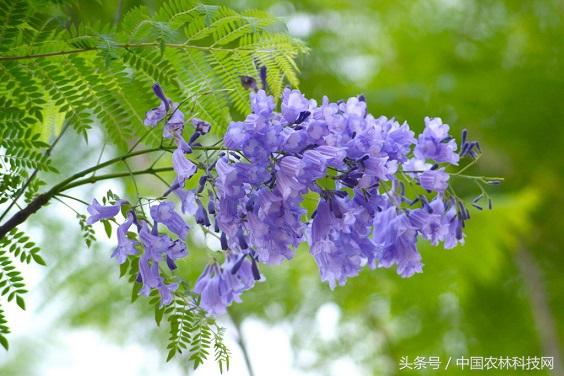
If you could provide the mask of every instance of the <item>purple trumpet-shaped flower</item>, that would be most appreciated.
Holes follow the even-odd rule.
[[[201,119],[197,118],[193,118],[192,121],[193,126],[195,127],[196,131],[203,135],[203,134],[207,134],[210,130],[211,129],[211,125],[207,122]]]
[[[326,171],[327,163],[330,158],[319,152],[315,150],[308,150],[303,153],[303,162],[304,175],[308,181],[313,182],[313,180],[319,179],[325,176]]]
[[[176,283],[168,284],[164,284],[164,278],[160,275],[159,266],[160,262],[165,259],[171,271],[176,268],[175,260],[187,256],[186,244],[180,239],[173,241],[166,235],[156,233],[157,221],[151,230],[145,221],[139,224],[139,237],[145,251],[139,260],[139,274],[138,279],[143,285],[139,293],[146,296],[150,294],[152,289],[157,289],[161,297],[161,307],[172,302],[173,293],[178,286]]]
[[[168,259],[172,260],[172,261],[188,256],[188,251],[185,243],[183,240],[177,239],[168,248],[165,252]]]
[[[413,210],[408,214],[411,224],[418,229],[424,238],[430,241],[432,245],[438,245],[441,240],[445,239],[449,232],[449,222],[445,216],[445,207],[441,198],[437,198],[422,208]]]
[[[409,213],[410,221],[417,229],[425,239],[429,240],[432,245],[437,245],[442,241],[445,248],[448,249],[455,247],[458,243],[464,243],[464,237],[462,233],[462,223],[456,211],[456,206],[453,202],[445,203],[442,197],[438,196],[429,203],[425,202],[422,208],[413,210]]]
[[[148,126],[154,127],[159,122],[165,118],[171,106],[171,101],[165,96],[163,91],[159,84],[157,83],[153,85],[153,90],[155,94],[161,101],[160,105],[156,108],[154,108],[146,113],[144,124]]]
[[[347,147],[339,147],[328,145],[322,145],[315,148],[315,151],[319,153],[326,158],[327,164],[331,166],[340,168],[344,166],[343,162],[347,155]]]
[[[211,225],[207,211],[204,207],[202,203],[199,199],[196,199],[197,206],[197,210],[195,215],[196,221],[199,224],[208,227]]]
[[[347,201],[342,202],[337,198],[333,198],[333,202],[321,201],[318,206],[311,227],[311,252],[319,268],[322,281],[328,282],[331,289],[335,288],[337,284],[344,285],[347,279],[357,275],[364,264],[373,262],[374,245],[368,238],[367,226],[356,221],[361,217],[359,209],[355,207],[353,202]],[[355,212],[350,215],[335,214],[335,205],[347,208]]]
[[[392,206],[376,214],[374,221],[374,241],[382,250],[379,259],[379,267],[390,267],[397,264],[397,273],[403,277],[409,277],[415,273],[422,272],[422,268],[421,257],[416,248],[416,238],[417,234],[415,228],[410,224],[408,219],[404,213],[398,215],[396,207]]]
[[[166,107],[165,102],[161,102],[161,103],[158,107],[154,108],[146,113],[144,121],[144,125],[154,127],[162,120],[166,117],[167,111]]]
[[[375,120],[376,126],[382,140],[381,147],[381,152],[387,155],[392,160],[396,160],[400,162],[404,162],[412,144],[415,143],[414,133],[410,129],[407,123],[400,124],[396,121],[392,119],[388,119],[384,116],[383,116]]]
[[[284,118],[287,122],[291,123],[295,122],[298,118],[300,114],[308,110],[310,106],[310,101],[305,98],[301,92],[297,90],[293,90],[286,88],[283,92],[282,96],[281,113]]]
[[[223,296],[222,295],[222,281],[219,276],[215,276],[206,279],[205,277],[197,281],[194,291],[201,296],[200,306],[209,313],[215,315],[225,314],[227,305]]]
[[[174,296],[173,297],[174,290],[175,292],[178,287],[178,283],[175,283],[165,284],[162,280],[157,287],[158,290],[160,295],[160,307],[166,306],[172,303]]]
[[[464,224],[464,220],[461,215],[456,213],[456,208],[453,204],[448,210],[445,214],[446,219],[449,223],[449,231],[443,240],[445,240],[443,244],[445,249],[451,249],[455,247],[459,244],[464,244],[464,237],[465,235],[463,231]]]
[[[304,210],[297,204],[302,201],[299,196],[285,199],[276,191],[271,191],[267,189],[261,189],[257,194],[257,196],[253,211],[247,213],[247,227],[250,247],[255,250],[257,256],[259,261],[270,264],[277,264],[282,262],[283,260],[292,258],[294,254],[293,250],[299,245],[304,231],[304,225],[301,220]]]
[[[360,160],[360,164],[363,168],[364,176],[359,180],[359,188],[368,188],[376,183],[380,180],[389,180],[392,175],[397,171],[397,161],[393,160],[390,161],[388,157],[371,157],[364,159],[364,158]]]
[[[307,130],[303,129],[299,130],[291,130],[288,128],[284,128],[284,135],[285,139],[281,146],[281,149],[286,152],[295,153],[299,153],[305,149],[310,143],[310,137]]]
[[[411,224],[417,228],[425,239],[429,240],[433,246],[438,245],[440,241],[444,241],[444,247],[448,249],[452,248],[463,241],[460,225],[461,225],[457,214],[455,205],[447,206],[442,197],[437,196],[434,200],[420,208],[409,212],[409,217]]]
[[[177,176],[177,180],[181,186],[183,185],[185,180],[189,179],[191,177],[196,173],[197,167],[194,163],[186,158],[182,149],[178,147],[173,153],[173,167],[175,171]]]
[[[162,277],[160,276],[159,267],[157,262],[146,255],[143,255],[139,260],[139,274],[143,285],[140,291],[140,295],[148,296],[153,288],[157,288],[162,282]]]
[[[175,211],[173,202],[162,202],[157,205],[151,206],[150,211],[151,217],[157,222],[166,225],[170,231],[177,235],[181,239],[185,239],[188,233],[189,227],[179,214]]]
[[[260,273],[257,278],[258,270],[254,261],[249,261],[244,254],[230,254],[223,265],[213,264],[207,266],[194,287],[194,292],[198,293],[201,297],[200,306],[209,313],[215,315],[224,314],[228,306],[234,302],[240,302],[240,296],[244,291],[253,287],[257,279],[260,279]]]
[[[448,183],[450,175],[441,168],[437,170],[429,170],[422,173],[419,177],[419,182],[423,188],[429,191],[444,192],[448,187]]]
[[[182,188],[179,188],[173,191],[179,197],[181,204],[181,209],[184,214],[195,215],[197,208],[196,200],[196,196],[193,190],[186,190]]]
[[[136,246],[137,242],[128,238],[127,233],[129,229],[133,223],[134,219],[133,214],[129,211],[128,216],[126,221],[118,226],[117,232],[118,244],[111,257],[115,257],[119,264],[123,264],[126,260],[129,255],[133,255],[137,253]]]
[[[444,162],[457,165],[459,160],[459,156],[456,152],[457,147],[456,142],[453,138],[449,136],[449,125],[443,124],[441,118],[433,118],[425,117],[425,128],[423,132],[419,137],[414,152],[415,156],[419,159],[430,159],[439,163]]]
[[[91,205],[87,209],[90,215],[87,220],[87,224],[92,224],[97,222],[101,220],[109,219],[115,217],[119,213],[121,206],[127,201],[123,200],[119,200],[113,205],[104,206],[99,203],[96,199],[93,199]]]
[[[229,126],[224,136],[224,145],[228,148],[233,150],[237,150],[242,148],[243,143],[247,140],[248,136],[245,123],[241,122],[232,122]]]
[[[200,306],[209,313],[215,315],[225,314],[226,308],[233,300],[232,292],[223,277],[223,273],[219,265],[215,264],[207,266],[204,271],[195,284],[194,292],[201,295]]]
[[[139,237],[145,251],[143,256],[151,259],[157,262],[161,261],[163,257],[166,253],[169,248],[173,245],[173,241],[168,235],[164,234],[160,234],[156,233],[156,224],[153,228],[153,231],[150,230],[146,222],[142,222],[141,227],[139,231]]]
[[[331,289],[335,288],[337,284],[343,286],[346,282],[347,278],[358,275],[362,265],[362,255],[356,246],[350,254],[345,248],[340,248],[340,244],[334,241],[328,240],[322,240],[312,245],[311,252],[319,268],[322,282],[328,282]],[[348,246],[348,240],[341,245]]]
[[[192,153],[193,152],[191,144],[187,143],[182,137],[177,137],[177,144],[180,149],[181,149],[183,153],[188,154]]]
[[[317,143],[322,142],[323,138],[329,134],[329,130],[327,124],[321,121],[316,120],[309,123],[307,127],[307,136],[313,141]],[[303,133],[305,140],[305,134]],[[303,142],[297,142],[300,144]]]
[[[270,117],[275,107],[275,103],[272,96],[268,96],[264,90],[259,90],[256,92],[251,92],[250,94],[252,111],[256,114],[262,116],[266,118]]]
[[[345,112],[350,115],[363,118],[364,116],[365,118],[367,111],[366,102],[361,100],[357,97],[352,97],[347,100],[345,107]]]
[[[224,276],[228,281],[233,290],[239,294],[253,287],[256,281],[260,280],[261,276],[258,270],[257,263],[251,254],[238,254],[232,253],[227,258],[222,267],[224,274]]]
[[[173,109],[170,118],[166,123],[164,128],[163,135],[166,139],[167,138],[173,137],[181,139],[184,126],[184,115],[182,111],[178,108],[178,104],[175,104]]]
[[[283,199],[286,199],[292,195],[304,193],[304,189],[306,188],[306,184],[303,180],[303,162],[300,158],[292,156],[288,156],[281,159],[276,166],[277,171],[276,174],[276,182],[278,191],[281,193]]]
[[[247,138],[246,142],[242,146],[242,150],[247,157],[249,159],[255,163],[264,165],[268,160],[269,152],[263,139],[263,137],[251,137]]]

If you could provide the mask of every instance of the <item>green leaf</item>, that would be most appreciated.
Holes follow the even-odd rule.
[[[6,337],[4,336],[0,333],[0,346],[1,344],[3,348],[4,347],[5,350],[7,350],[9,349],[9,345]]]
[[[124,263],[120,264],[120,278],[127,274],[127,273],[129,270],[129,266],[130,260],[128,259],[126,259]]]
[[[155,308],[155,319],[157,326],[160,326],[163,316],[165,312],[165,308],[158,308],[156,305]]]
[[[142,284],[137,282],[136,281],[133,285],[131,296],[131,301],[132,303],[136,301],[138,299],[140,290],[141,290]]]
[[[167,362],[169,362],[176,354],[176,349],[172,348],[174,349],[170,349],[167,356],[166,361]]]
[[[26,309],[25,304],[25,302],[23,298],[19,295],[17,295],[16,298],[16,302],[19,307],[23,310],[25,310]]]
[[[35,253],[31,253],[31,256],[36,263],[40,265],[45,266],[47,265],[43,258],[39,255]]]
[[[110,240],[112,232],[112,228],[111,223],[107,220],[102,220],[101,222],[103,223],[104,229],[107,236]]]

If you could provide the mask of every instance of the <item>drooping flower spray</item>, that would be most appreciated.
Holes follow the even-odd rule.
[[[422,272],[423,264],[415,243],[421,238],[450,249],[464,242],[464,223],[470,216],[465,204],[455,193],[450,183],[453,178],[474,179],[481,188],[485,184],[498,184],[501,180],[463,175],[464,170],[481,155],[479,143],[467,140],[467,132],[463,131],[460,146],[440,118],[425,118],[425,130],[417,137],[407,124],[383,116],[375,117],[367,112],[365,98],[360,96],[333,103],[325,96],[319,104],[297,90],[285,89],[281,99],[281,110],[277,112],[274,98],[267,93],[264,82],[261,90],[253,77],[242,77],[241,82],[250,92],[251,113],[242,121],[230,124],[221,142],[210,147],[202,146],[199,142],[212,125],[196,117],[187,122],[177,103],[166,97],[158,83],[152,87],[161,104],[146,114],[145,125],[153,127],[164,121],[163,137],[173,139],[172,162],[176,177],[166,192],[149,210],[150,216],[142,216],[138,207],[119,201],[107,208],[94,201],[89,222],[116,217],[120,205],[128,205],[125,220],[118,228],[118,245],[112,256],[121,264],[134,255],[138,257],[140,293],[146,295],[157,289],[163,306],[169,304],[180,282],[165,281],[163,270],[174,271],[177,259],[189,256],[186,244],[190,218],[207,233],[218,237],[221,249],[203,271],[191,292],[199,295],[198,304],[211,315],[223,314],[232,302],[239,302],[241,294],[261,280],[260,265],[280,263],[292,259],[299,245],[305,241],[319,268],[321,279],[332,288],[357,275],[362,268],[395,267],[399,276],[406,277]],[[481,209],[481,201],[491,202],[484,189],[470,204]],[[187,190],[184,185],[198,172],[199,180],[196,189]],[[204,159],[190,158],[191,154],[201,149],[211,151]],[[303,201],[315,201],[315,209],[308,211]],[[463,168],[457,168],[464,161],[469,161]],[[135,236],[127,231],[137,229]]]

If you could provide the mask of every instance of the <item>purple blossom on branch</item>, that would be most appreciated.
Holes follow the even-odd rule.
[[[87,224],[92,224],[101,220],[109,219],[114,217],[119,213],[121,206],[126,202],[123,200],[118,201],[113,205],[102,206],[96,199],[93,199],[91,205],[87,209],[90,215],[87,220]]]
[[[425,118],[425,129],[417,137],[407,124],[383,116],[375,117],[369,113],[365,97],[360,96],[333,103],[325,96],[319,105],[296,90],[284,89],[278,113],[274,98],[265,91],[265,71],[261,70],[262,89],[258,89],[256,80],[247,76],[240,77],[243,86],[250,90],[251,113],[242,121],[231,123],[223,136],[223,146],[211,148],[213,156],[198,157],[202,136],[210,131],[212,125],[198,118],[192,118],[193,132],[189,139],[184,138],[184,115],[156,83],[153,89],[161,104],[147,113],[145,125],[154,126],[169,115],[162,133],[174,142],[172,162],[176,178],[164,195],[168,199],[150,207],[151,224],[142,214],[138,220],[134,210],[118,228],[118,246],[112,255],[121,265],[130,257],[138,257],[140,290],[144,296],[157,289],[161,297],[161,306],[172,302],[179,286],[170,276],[177,267],[176,261],[187,256],[188,220],[202,226],[204,233],[217,237],[221,247],[199,277],[192,292],[200,295],[199,305],[210,314],[224,314],[231,303],[241,301],[241,294],[263,278],[260,272],[261,264],[277,264],[292,259],[300,244],[307,242],[321,277],[332,289],[359,274],[363,268],[395,267],[399,276],[406,277],[422,272],[423,264],[416,245],[419,238],[448,249],[464,242],[463,224],[471,217],[463,201],[453,192],[452,177],[475,178],[478,184],[500,182],[453,171],[463,157],[478,158],[481,151],[478,142],[467,140],[463,130],[460,151],[446,124],[439,118]],[[117,216],[122,202],[103,207],[95,199],[89,209],[89,223]],[[188,190],[183,187],[199,171],[197,188]],[[182,213],[178,213],[168,195],[173,192],[179,198]],[[315,203],[315,211],[310,214],[303,208],[306,197]],[[136,224],[139,241],[130,238],[128,232],[132,224]],[[483,197],[483,193],[471,202],[476,208]]]
[[[137,242],[128,238],[128,231],[132,224],[134,219],[131,211],[128,216],[126,221],[118,226],[117,232],[118,244],[112,255],[117,260],[119,264],[123,264],[126,260],[128,256],[136,254],[137,252],[135,247]]]

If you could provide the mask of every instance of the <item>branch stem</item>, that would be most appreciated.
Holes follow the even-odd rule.
[[[68,55],[77,54],[100,50],[103,48],[97,47],[86,47],[77,49],[60,51],[56,51],[38,54],[7,56],[0,56],[0,61],[12,61],[34,59]],[[166,43],[165,47],[169,48],[186,49],[196,49],[206,51],[218,51],[231,52],[239,50],[240,51],[245,49],[226,48],[201,46],[182,43]],[[147,43],[121,44],[112,45],[115,48],[127,49],[134,48],[160,48],[162,47],[161,43],[155,42],[145,42]]]
[[[92,184],[102,180],[106,180],[123,177],[128,177],[136,175],[152,175],[157,174],[160,172],[166,172],[174,170],[172,167],[164,167],[162,168],[151,168],[143,170],[135,171],[129,171],[125,172],[108,174],[104,175],[100,175],[77,180],[61,188],[57,193],[58,194],[61,192],[80,186],[88,184]]]
[[[17,204],[18,199],[22,196],[27,188],[31,183],[39,171],[37,167],[33,171],[24,184],[18,191],[10,204],[6,209],[0,216],[0,222],[7,215],[13,206]],[[44,156],[49,157],[52,151],[69,127],[70,123],[67,122],[63,127],[61,131],[57,136],[53,142],[44,153]]]
[[[232,314],[228,313],[235,328],[237,333],[237,342],[243,354],[245,362],[246,367],[248,371],[249,376],[255,376],[250,357],[243,334],[240,321],[233,316]]]
[[[155,168],[151,167],[146,170],[122,172],[103,175],[93,175],[87,178],[83,178],[89,174],[119,162],[121,162],[133,157],[154,152],[172,149],[168,147],[160,147],[158,148],[146,149],[131,152],[122,156],[111,159],[76,173],[68,178],[55,185],[48,191],[39,195],[28,205],[14,214],[10,219],[0,226],[0,239],[2,239],[8,232],[22,223],[30,216],[48,203],[50,199],[64,191],[83,185],[94,183],[98,181],[135,175],[150,174],[156,176],[159,172],[172,171],[172,167]],[[194,146],[192,150],[223,150],[222,146]]]

